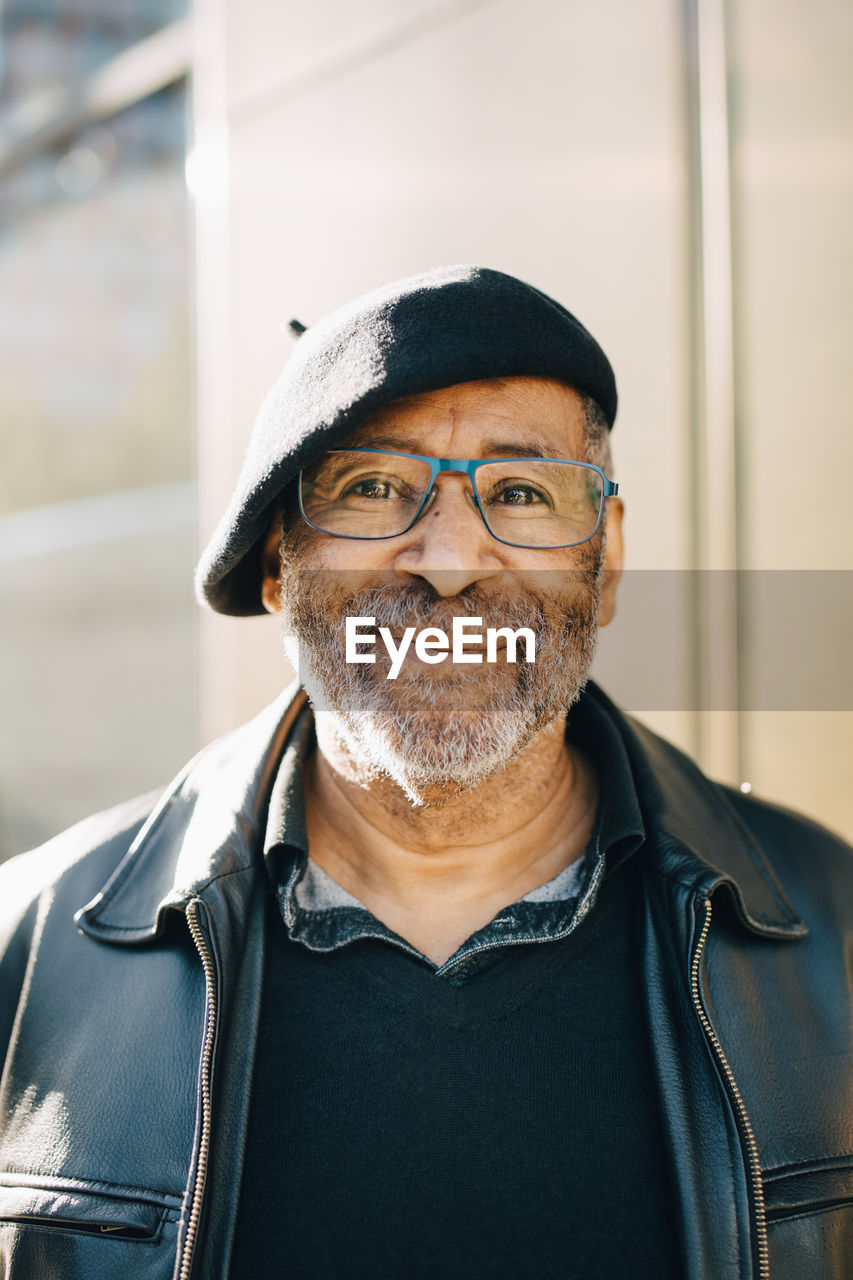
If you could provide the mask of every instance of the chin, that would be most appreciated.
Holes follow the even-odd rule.
[[[545,645],[546,660],[536,666],[501,664],[487,668],[483,664],[425,668],[420,664],[405,664],[395,681],[387,679],[380,663],[351,665],[322,656],[318,646],[292,644],[287,650],[314,707],[320,748],[354,784],[367,785],[381,775],[393,781],[414,805],[437,806],[501,773],[529,746],[538,733],[564,715],[580,693],[588,665],[578,654],[552,653]]]
[[[503,771],[527,746],[537,730],[516,715],[508,715],[506,707],[492,714],[467,706],[455,711],[423,707],[406,712],[384,713],[374,707],[362,715],[335,714],[339,738],[345,743],[348,755],[355,759],[361,772],[382,773],[396,783],[414,805],[440,805]]]

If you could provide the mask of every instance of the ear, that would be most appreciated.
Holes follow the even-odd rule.
[[[263,543],[262,554],[262,567],[263,577],[261,591],[261,598],[265,609],[270,613],[279,613],[282,607],[280,578],[281,574],[281,512],[276,509]]]
[[[624,511],[623,501],[616,496],[606,499],[605,521],[606,539],[599,616],[600,625],[605,626],[611,621],[615,613],[615,600],[616,590],[622,573],[623,557],[622,523]]]

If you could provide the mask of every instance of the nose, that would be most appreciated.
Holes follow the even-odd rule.
[[[413,527],[400,538],[400,547],[393,566],[399,574],[422,578],[430,583],[438,595],[446,598],[459,594],[472,584],[499,575],[503,568],[498,553],[499,543],[491,536],[477,508],[470,480],[459,473],[447,472],[438,477],[426,506]]]

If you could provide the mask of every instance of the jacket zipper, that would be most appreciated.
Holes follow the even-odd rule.
[[[761,1172],[758,1147],[743,1099],[719,1039],[703,1006],[701,995],[701,963],[712,915],[711,898],[704,898],[705,917],[691,966],[691,997],[701,1024],[725,1079],[730,1096],[733,1102],[747,1150],[749,1171],[752,1190],[758,1250],[758,1280],[769,1280],[770,1274],[765,1200]]]
[[[201,903],[194,898],[187,907],[188,926],[203,966],[206,991],[206,1025],[201,1064],[201,1128],[193,1190],[186,1233],[176,1272],[177,1280],[189,1280],[192,1264],[193,1252],[197,1239],[208,1163],[211,1128],[211,1067],[218,1012],[214,960],[198,919]]]

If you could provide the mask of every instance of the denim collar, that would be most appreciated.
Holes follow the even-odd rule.
[[[291,939],[316,952],[334,951],[358,941],[372,939],[390,944],[430,966],[438,976],[460,980],[504,955],[508,947],[558,941],[575,930],[593,906],[604,875],[643,843],[645,834],[639,802],[625,748],[608,719],[595,705],[580,704],[572,710],[567,722],[567,738],[587,752],[597,764],[601,785],[601,796],[593,831],[584,855],[556,876],[498,913],[494,919],[468,937],[449,959],[437,967],[394,931],[388,928],[309,857],[303,785],[304,766],[315,745],[313,718],[308,707],[300,714],[279,767],[270,801],[264,849],[284,925]]]

